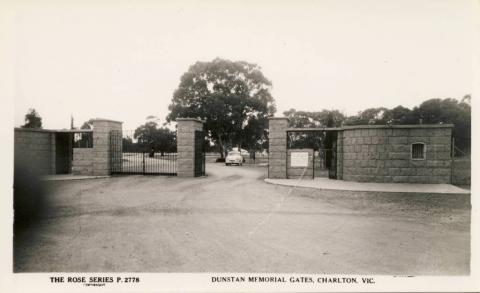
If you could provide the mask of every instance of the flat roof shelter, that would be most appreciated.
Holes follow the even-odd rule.
[[[68,174],[72,173],[74,148],[91,148],[93,130],[53,130],[39,129],[15,128],[14,135],[14,140],[15,146],[14,150],[15,166],[22,166],[22,168],[28,169],[40,174]]]
[[[109,175],[109,159],[110,151],[108,147],[109,141],[109,131],[116,129],[121,129],[121,122],[98,118],[92,119],[93,129],[68,129],[54,130],[40,129],[18,128],[14,128],[14,160],[15,170],[19,170],[33,172],[40,175],[59,174],[94,175]]]

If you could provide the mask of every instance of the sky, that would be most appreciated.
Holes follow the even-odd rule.
[[[28,108],[35,108],[40,114],[46,129],[69,128],[71,114],[77,127],[90,118],[98,117],[124,121],[124,129],[134,129],[145,122],[147,116],[154,115],[164,121],[173,92],[179,84],[180,78],[195,61],[210,61],[217,57],[233,60],[241,60],[258,64],[264,74],[273,84],[272,94],[277,104],[277,117],[290,108],[311,111],[336,108],[348,116],[370,107],[393,107],[400,105],[411,108],[430,98],[460,98],[473,92],[474,37],[476,2],[459,0],[337,1],[117,1],[21,1],[10,7],[14,44],[14,126],[21,126]]]

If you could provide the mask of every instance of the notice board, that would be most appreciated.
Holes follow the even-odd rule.
[[[292,167],[307,167],[308,165],[308,161],[309,153],[307,152],[291,152],[291,156],[290,165]]]

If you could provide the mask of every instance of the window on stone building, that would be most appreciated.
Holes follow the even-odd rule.
[[[411,146],[411,158],[417,160],[421,160],[425,159],[425,156],[426,148],[424,143],[413,143]]]

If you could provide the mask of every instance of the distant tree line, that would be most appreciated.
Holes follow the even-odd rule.
[[[343,125],[395,125],[418,124],[454,124],[453,136],[455,141],[456,151],[456,155],[469,155],[471,151],[471,95],[465,95],[461,100],[452,98],[440,99],[430,99],[411,109],[401,106],[390,109],[384,107],[370,108],[359,112],[355,115],[347,116],[336,110],[308,111],[299,111],[291,109],[282,113],[289,118],[291,127],[339,127]],[[299,135],[295,138],[301,144],[308,144],[309,135]]]
[[[196,62],[181,77],[179,86],[175,91],[169,107],[170,112],[166,118],[167,124],[181,117],[198,118],[205,121],[204,128],[208,150],[217,150],[223,157],[228,150],[234,147],[240,147],[252,151],[268,149],[268,117],[272,117],[276,111],[275,102],[271,94],[272,84],[263,74],[258,65],[242,61],[233,61],[217,58],[209,62]],[[466,95],[461,99],[430,99],[411,109],[399,105],[391,109],[384,107],[366,109],[348,117],[338,110],[302,111],[291,109],[283,113],[290,121],[291,127],[339,127],[343,125],[394,125],[417,124],[455,124],[453,133],[457,154],[471,154],[471,95]],[[157,118],[149,115],[146,123],[138,127],[132,136],[123,138],[124,149],[132,151],[157,151],[162,154],[176,151],[176,137],[175,132],[166,127],[161,127],[150,118]],[[291,140],[304,145],[314,145],[318,148],[330,148],[333,140],[332,133],[328,132],[320,135],[303,134],[291,135]],[[35,109],[30,109],[25,118],[24,128],[42,128],[42,119]],[[92,121],[86,121],[80,129],[92,129]],[[73,116],[70,126],[73,130]]]
[[[137,127],[132,137],[138,141],[134,145],[132,138],[128,138],[128,137],[123,140],[127,143],[123,146],[127,148],[126,152],[131,146],[133,149],[137,148],[137,150],[148,151],[160,152],[162,157],[166,153],[176,152],[176,133],[173,131],[165,127],[159,127],[157,122],[152,121],[148,121],[143,125]]]

